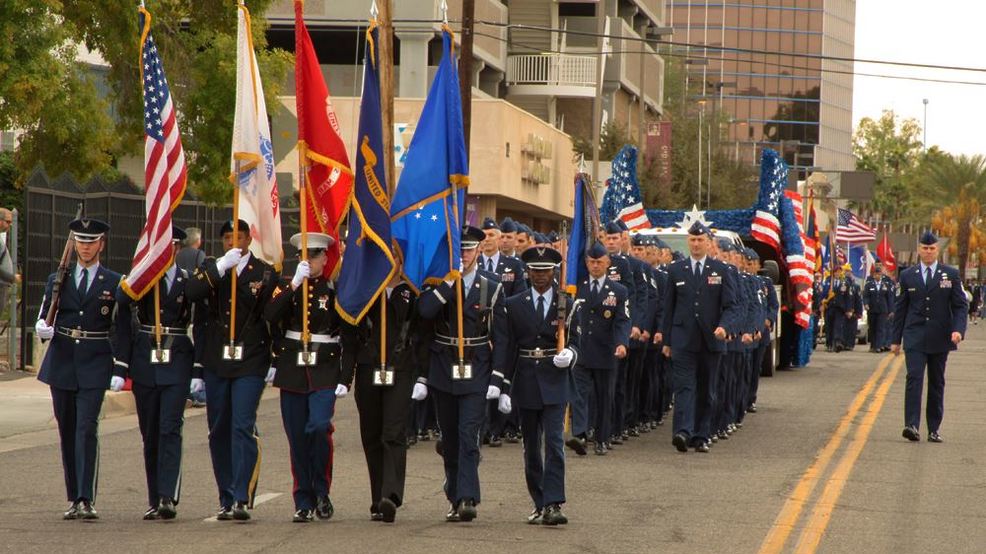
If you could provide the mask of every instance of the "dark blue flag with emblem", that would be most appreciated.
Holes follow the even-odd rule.
[[[396,270],[396,264],[391,248],[391,232],[388,195],[385,174],[377,51],[376,47],[378,30],[372,22],[366,37],[363,90],[361,102],[354,187],[351,192],[345,253],[337,280],[337,310],[344,319],[354,325],[360,321],[387,285]]]
[[[591,183],[586,174],[578,173],[575,179],[575,197],[572,229],[568,244],[566,264],[566,283],[564,283],[566,292],[574,295],[579,282],[588,277],[588,271],[585,262],[585,250],[595,242],[598,233],[600,220],[592,190]]]
[[[461,259],[460,224],[464,215],[464,189],[468,184],[468,165],[464,138],[459,83],[451,29],[443,27],[443,55],[409,147],[405,164],[391,206],[392,231],[405,276],[412,287],[419,290],[425,283],[438,283],[458,276]]]

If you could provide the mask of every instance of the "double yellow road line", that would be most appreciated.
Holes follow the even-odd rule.
[[[837,465],[825,481],[825,486],[813,504],[808,521],[803,527],[794,551],[798,554],[810,554],[816,551],[851,471],[866,443],[875,421],[882,408],[890,387],[904,364],[905,357],[889,354],[881,360],[876,369],[855,397],[825,446],[819,452],[815,460],[804,473],[794,489],[788,497],[761,546],[759,554],[776,554],[782,552],[805,510],[809,506],[812,494],[833,458],[849,435],[854,421],[872,392],[876,389],[861,421],[855,425],[855,432]]]

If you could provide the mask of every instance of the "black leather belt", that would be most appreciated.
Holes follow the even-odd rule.
[[[555,348],[547,349],[536,348],[534,349],[519,349],[519,356],[522,358],[537,359],[541,359],[554,356],[557,352]]]
[[[109,331],[87,331],[80,329],[76,329],[61,327],[57,327],[56,332],[61,335],[75,339],[97,340],[102,339],[109,339]]]
[[[161,326],[161,332],[162,336],[187,336],[187,328],[171,327]],[[141,324],[139,331],[143,333],[155,335],[155,326]]]
[[[462,342],[463,346],[472,347],[488,345],[489,341],[489,336],[482,336],[480,337],[464,337]],[[434,340],[438,344],[449,346],[459,346],[459,341],[458,337],[452,337],[436,334]]]

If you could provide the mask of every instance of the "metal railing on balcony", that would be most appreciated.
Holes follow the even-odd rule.
[[[511,94],[523,94],[525,90],[519,90],[515,87],[557,87],[556,91],[530,89],[526,89],[528,94],[536,93],[563,96],[593,96],[595,92],[597,64],[597,57],[566,54],[551,53],[549,54],[521,55],[508,56],[507,65],[507,85],[511,87]]]

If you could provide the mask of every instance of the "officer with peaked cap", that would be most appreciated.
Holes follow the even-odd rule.
[[[674,391],[674,430],[673,445],[681,452],[685,452],[690,444],[699,452],[708,452],[712,420],[711,408],[716,405],[715,386],[719,362],[725,350],[727,336],[735,333],[740,317],[737,296],[738,286],[735,275],[725,264],[710,257],[711,233],[699,221],[688,229],[689,257],[668,265],[668,285],[664,298],[662,329],[664,341],[663,354],[671,359]]]
[[[892,280],[887,276],[883,274],[881,263],[876,263],[873,269],[873,274],[867,277],[863,289],[863,303],[866,309],[868,318],[868,332],[871,352],[881,352],[889,350],[890,335],[888,328],[891,322],[894,297],[894,285]]]
[[[937,236],[928,231],[921,236],[918,246],[919,263],[900,272],[895,303],[892,351],[898,355],[902,346],[905,354],[907,371],[905,394],[905,425],[903,436],[912,441],[919,441],[921,397],[925,371],[928,377],[928,395],[926,413],[929,442],[942,442],[940,427],[943,418],[944,374],[949,352],[956,349],[966,333],[968,304],[958,269],[938,262],[939,249]]]
[[[292,278],[281,278],[264,310],[264,317],[278,333],[274,341],[274,357],[265,380],[280,389],[280,403],[282,420],[289,444],[291,471],[294,481],[293,496],[295,508],[292,521],[302,523],[333,517],[334,509],[330,498],[333,470],[334,447],[332,422],[337,399],[347,396],[353,380],[352,366],[343,367],[340,363],[342,349],[339,335],[341,319],[335,309],[335,293],[332,284],[323,274],[328,260],[327,249],[334,244],[334,239],[325,233],[307,233],[307,260],[299,262]],[[308,285],[307,311],[309,339],[305,346],[303,318],[305,317],[304,284],[307,279]],[[298,233],[290,238],[291,245],[300,250],[302,234]]]
[[[532,289],[506,299],[507,326],[508,334],[516,360],[510,392],[513,408],[519,411],[524,443],[525,474],[528,491],[534,504],[528,523],[550,525],[566,524],[567,519],[560,509],[565,502],[564,416],[569,399],[570,369],[576,358],[577,348],[573,345],[557,351],[557,327],[566,323],[559,321],[559,289],[554,283],[554,272],[562,260],[561,253],[549,247],[536,246],[526,250],[522,255],[532,282]],[[573,338],[566,335],[569,345]],[[542,435],[544,440],[542,455]]]
[[[111,333],[116,300],[116,290],[122,276],[100,265],[100,255],[104,248],[109,225],[99,220],[85,218],[72,221],[68,227],[73,232],[76,261],[64,275],[54,319],[50,326],[46,321],[55,285],[56,273],[49,276],[35,329],[39,338],[50,341],[37,379],[50,386],[55,418],[58,426],[67,497],[72,504],[63,515],[64,519],[99,519],[94,504],[96,500],[99,459],[98,420],[106,389],[112,385],[114,364],[127,364],[113,356],[119,349],[119,336]]]
[[[434,322],[434,336],[430,349],[430,363],[428,376],[419,378],[412,391],[412,399],[423,400],[430,392],[435,395],[438,420],[442,435],[442,450],[445,474],[445,494],[450,503],[446,521],[471,521],[477,517],[477,507],[481,500],[478,467],[480,459],[479,438],[482,424],[485,418],[485,401],[500,398],[500,411],[510,413],[510,396],[500,393],[508,388],[513,367],[508,362],[508,341],[502,288],[495,276],[477,268],[477,248],[486,235],[479,229],[468,226],[463,228],[461,237],[462,259],[462,330],[465,364],[459,364],[459,339],[456,283],[451,279],[423,290],[418,302],[418,312],[423,319]]]
[[[186,288],[187,299],[194,302],[208,301],[209,316],[204,326],[203,380],[192,379],[192,392],[208,389],[207,413],[210,452],[217,484],[220,505],[215,518],[219,520],[249,520],[259,476],[260,440],[256,425],[256,415],[271,360],[271,339],[268,325],[262,315],[277,285],[279,274],[273,267],[250,253],[251,235],[249,225],[241,220],[225,222],[219,230],[226,253],[218,258],[209,258],[196,270]],[[237,276],[235,320],[231,304],[234,271]],[[234,344],[230,345],[230,325],[234,330]]]
[[[623,285],[610,279],[608,275],[612,262],[605,248],[597,242],[586,250],[585,259],[589,276],[578,285],[573,316],[579,338],[579,356],[574,371],[577,396],[572,402],[572,437],[566,444],[580,455],[584,455],[590,425],[595,428],[595,454],[606,455],[608,442],[615,432],[612,420],[617,363],[627,356],[630,337],[630,320],[628,291]]]
[[[201,348],[206,306],[188,301],[185,290],[189,280],[189,273],[172,263],[157,282],[158,292],[152,291],[135,301],[122,286],[116,293],[118,309],[115,322],[120,347],[117,357],[127,365],[119,364],[114,368],[115,377],[111,390],[120,390],[126,377],[130,377],[142,439],[149,507],[143,516],[143,520],[174,519],[180,497],[183,430],[183,413],[192,378],[202,378],[202,366],[196,363],[196,344]],[[173,226],[172,237],[175,259],[186,236],[184,230]],[[160,343],[158,343],[155,312],[160,309]],[[187,327],[194,321],[196,337],[194,344]]]

